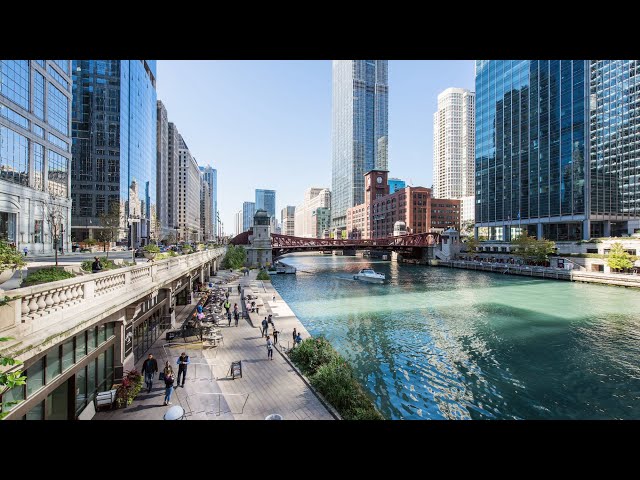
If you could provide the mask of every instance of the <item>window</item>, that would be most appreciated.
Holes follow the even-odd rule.
[[[68,90],[69,86],[69,84],[50,64],[47,69],[48,73],[62,86],[67,90]]]
[[[23,185],[28,186],[28,139],[8,128],[0,125],[0,178],[6,181]]]
[[[56,136],[50,133],[49,133],[47,138],[52,144],[65,151],[69,151],[69,144]]]
[[[85,331],[75,337],[76,344],[75,353],[76,351],[75,359],[76,363],[80,361],[86,354],[86,348]]]
[[[76,412],[79,413],[83,409],[86,404],[86,395],[87,391],[86,380],[86,367],[79,370],[76,374]]]
[[[44,120],[45,118],[44,114],[45,110],[45,100],[44,79],[43,75],[36,71],[34,71],[34,103],[33,108],[34,114],[38,119]]]
[[[48,189],[51,194],[62,197],[68,197],[68,162],[67,158],[51,150],[48,150]]]
[[[89,353],[95,350],[97,346],[97,337],[96,328],[92,328],[87,331],[87,353]]]
[[[49,82],[48,87],[47,120],[49,124],[53,128],[65,135],[69,135],[68,109],[69,105],[69,99],[65,96],[63,92],[50,83]]]
[[[61,374],[61,367],[60,348],[56,347],[47,353],[46,358],[46,382],[49,383],[52,379]]]
[[[69,368],[74,365],[74,340],[75,339],[71,338],[63,344],[62,349],[62,370],[65,371]]]
[[[31,396],[31,395],[44,386],[44,357],[38,360],[28,368],[26,373],[27,379],[27,397]]]
[[[29,129],[29,121],[23,116],[19,114],[10,108],[0,104],[0,116],[1,116],[25,129]]]
[[[43,241],[42,232],[43,234],[43,220],[35,220],[34,223],[34,243],[42,243]]]
[[[33,187],[37,190],[44,191],[44,150],[43,146],[34,142],[33,144],[34,166],[34,182]]]
[[[0,60],[0,94],[26,110],[29,110],[29,87],[30,83],[29,72],[29,60]]]

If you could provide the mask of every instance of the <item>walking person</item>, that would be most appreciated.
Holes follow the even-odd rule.
[[[174,378],[174,373],[172,368],[169,364],[169,361],[166,361],[165,368],[164,367],[165,392],[164,405],[170,405],[173,403],[170,401],[173,390]]]
[[[228,314],[231,306],[229,301],[227,299],[224,304],[224,308]]]
[[[189,357],[184,351],[180,356],[177,361],[178,369],[178,373],[176,385],[176,388],[180,386],[184,388],[185,381],[187,372],[187,368],[190,363]],[[182,384],[180,385],[180,380],[182,376]]]
[[[268,359],[273,360],[272,355],[273,357],[273,343],[269,336],[270,335],[267,335],[266,340],[267,345]]]
[[[27,257],[28,253],[28,249],[26,245],[23,250],[24,252],[24,256]]]
[[[231,326],[231,322],[232,316],[231,312],[228,309],[227,313],[228,323],[229,328]]]
[[[240,295],[241,292],[241,286],[239,283],[237,286],[237,290]]]
[[[92,262],[92,273],[99,273],[102,269],[102,267],[98,257],[96,257],[98,256],[94,257],[94,262]]]
[[[294,328],[293,331],[293,338],[292,349],[295,346],[297,334],[296,328]]]
[[[262,327],[261,336],[264,337],[267,333],[268,326],[267,317],[265,317],[263,321],[261,323]]]
[[[276,298],[275,293],[272,297],[272,301],[275,302],[276,300]]]
[[[277,342],[278,335],[280,332],[275,329],[275,325],[274,327],[273,332],[273,339],[274,345],[278,343]]]
[[[152,388],[153,381],[155,372],[159,371],[158,370],[158,366],[155,357],[154,359],[152,354],[149,354],[147,359],[144,361],[141,372],[144,376],[146,384],[148,388],[148,393],[150,393]]]
[[[240,315],[238,310],[237,309],[234,313],[235,324],[235,328],[236,326],[237,328]]]
[[[300,333],[298,333],[295,339],[296,344],[298,345],[302,342],[302,338]]]
[[[234,317],[238,314],[238,304],[236,303],[234,303],[233,311]]]

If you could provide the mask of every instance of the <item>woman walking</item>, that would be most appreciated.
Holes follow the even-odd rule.
[[[273,360],[273,343],[269,335],[267,335],[266,340],[267,343],[268,359]]]
[[[164,405],[171,405],[172,403],[170,401],[173,390],[174,378],[174,373],[172,368],[168,361],[166,361],[164,372],[165,388],[166,386],[165,394]]]

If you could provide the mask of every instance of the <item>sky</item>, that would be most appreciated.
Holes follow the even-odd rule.
[[[174,122],[200,167],[210,165],[218,170],[218,208],[226,234],[233,234],[235,212],[241,209],[243,201],[255,201],[255,189],[276,189],[276,215],[280,220],[280,210],[286,206],[302,204],[305,189],[312,187],[331,187],[331,136],[332,68],[330,60],[250,61],[175,61],[159,60],[158,64],[157,93],[167,109],[169,121]],[[463,61],[390,60],[389,68],[389,176],[400,178],[416,186],[430,187],[432,183],[433,133],[433,115],[437,106],[437,95],[448,87],[474,88],[474,64],[473,60]]]

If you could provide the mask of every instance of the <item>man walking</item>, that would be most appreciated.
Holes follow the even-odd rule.
[[[295,345],[297,335],[296,328],[294,328],[293,331],[293,340],[292,349]]]
[[[185,379],[186,379],[187,368],[190,363],[189,357],[184,351],[180,356],[177,361],[178,367],[178,373],[176,387],[182,386],[184,388]],[[182,376],[182,384],[179,383]]]
[[[224,308],[225,308],[227,314],[229,314],[229,311],[231,306],[229,301],[227,299],[224,304]]]
[[[267,333],[268,326],[267,317],[265,317],[261,324],[262,324],[262,329],[261,336],[264,337]]]
[[[28,251],[28,249],[26,245],[23,250],[24,252],[24,256],[27,257]]]
[[[149,354],[147,359],[143,362],[142,370],[148,390],[148,394],[151,392],[154,374],[158,371],[158,367],[156,359],[154,359],[152,354]]]

